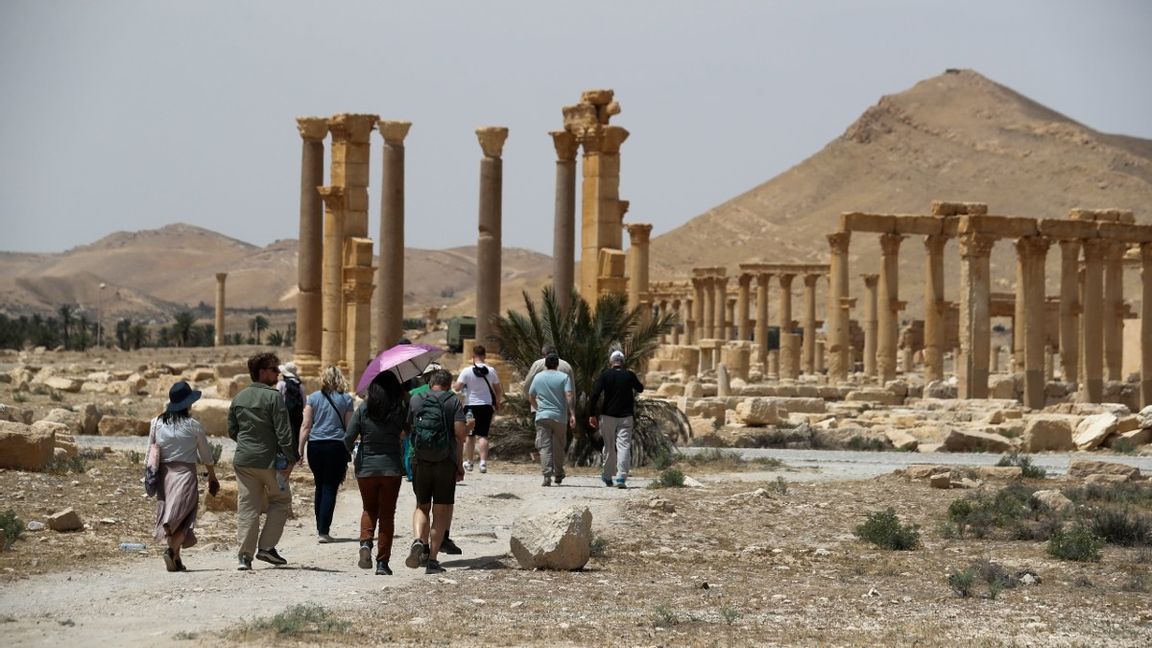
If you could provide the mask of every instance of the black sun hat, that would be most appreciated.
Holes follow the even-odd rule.
[[[165,410],[169,412],[175,412],[188,409],[192,404],[201,398],[202,392],[197,390],[193,390],[186,381],[179,381],[170,388],[169,395],[170,401]]]

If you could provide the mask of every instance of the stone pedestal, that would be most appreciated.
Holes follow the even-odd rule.
[[[1081,243],[1077,240],[1060,241],[1061,259],[1059,316],[1059,339],[1061,364],[1064,382],[1077,382],[1079,377],[1079,320],[1081,309],[1079,298],[1079,258]]]
[[[885,234],[880,237],[882,256],[881,270],[878,285],[878,303],[877,368],[879,379],[882,384],[896,377],[897,348],[899,332],[899,301],[898,290],[899,278],[898,255],[900,244],[905,237],[897,234]]]
[[[1124,379],[1122,370],[1123,360],[1123,313],[1124,309],[1123,274],[1122,260],[1127,248],[1126,244],[1119,242],[1111,242],[1107,248],[1104,261],[1104,277],[1105,277],[1103,314],[1104,355],[1106,379],[1110,381],[1120,381]]]
[[[628,305],[630,309],[635,308],[648,301],[649,281],[649,247],[652,224],[646,224],[632,223],[625,226],[629,234],[630,246],[629,258],[631,265],[629,269],[628,288]]]
[[[328,119],[320,117],[301,117],[296,119],[299,133],[303,140],[300,185],[298,261],[298,291],[296,303],[296,333],[293,359],[302,377],[315,377],[319,375],[322,331],[322,283],[324,215],[322,201],[317,191],[324,181],[324,140],[328,132]]]
[[[217,281],[216,290],[214,346],[225,346],[225,284],[228,273],[216,273],[215,277]]]
[[[751,340],[750,296],[750,286],[752,278],[750,274],[744,273],[739,276],[738,281],[737,310],[736,317],[737,323],[737,339],[743,341]]]
[[[924,343],[925,381],[942,380],[944,376],[944,365],[943,360],[945,343],[943,317],[945,306],[944,277],[943,258],[947,237],[940,235],[930,235],[925,238],[925,246],[927,253],[927,263],[925,275],[925,295]]]
[[[991,236],[975,232],[967,232],[960,236],[961,270],[960,315],[959,327],[961,348],[957,364],[958,382],[959,398],[988,398],[988,368],[990,349],[990,254],[996,239]]]
[[[769,283],[772,275],[762,273],[757,275],[757,311],[754,337],[757,344],[757,361],[765,372],[767,368],[768,346],[769,298]]]
[[[816,305],[816,286],[820,275],[806,274],[803,279],[805,290],[801,363],[802,371],[810,374],[815,372]]]
[[[1088,239],[1083,242],[1084,257],[1085,261],[1081,297],[1083,312],[1081,319],[1080,342],[1081,357],[1080,361],[1082,376],[1080,391],[1081,399],[1095,404],[1103,401],[1103,338],[1104,282],[1103,265],[1104,257],[1111,242],[1099,239]]]
[[[327,186],[317,189],[325,205],[324,234],[324,249],[322,273],[322,291],[323,299],[322,322],[322,338],[320,362],[321,369],[330,366],[340,366],[343,362],[344,336],[343,247],[345,223],[344,192],[342,187]]]
[[[379,121],[377,127],[384,141],[379,238],[380,244],[380,263],[376,279],[380,291],[376,348],[382,350],[390,348],[403,336],[403,319],[405,283],[404,270],[405,226],[405,151],[404,142],[412,123],[405,121]]]
[[[731,377],[747,381],[749,377],[750,361],[750,349],[746,346],[734,346],[721,348],[721,362],[727,367]]]
[[[557,155],[555,181],[553,268],[553,287],[557,304],[564,309],[568,309],[574,285],[575,247],[576,164],[575,159],[579,145],[575,136],[570,132],[561,130],[550,132]]]
[[[848,318],[843,306],[849,297],[848,289],[848,253],[850,241],[850,232],[838,232],[827,236],[830,247],[830,263],[828,308],[827,339],[828,376],[831,382],[845,381],[851,366],[851,357],[849,353]]]
[[[502,150],[509,132],[505,127],[487,127],[475,129],[483,154],[480,167],[480,178],[477,259],[477,306],[476,339],[479,344],[491,345],[492,329],[491,319],[499,315],[502,257]],[[594,303],[596,294],[593,290],[588,299]]]
[[[877,291],[879,275],[873,274],[862,275],[866,288],[864,302],[864,309],[865,313],[863,325],[865,338],[863,356],[863,370],[866,377],[875,378],[877,374],[877,368],[876,364],[878,324],[877,317],[878,300]]]

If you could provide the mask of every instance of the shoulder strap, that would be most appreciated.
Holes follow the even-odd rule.
[[[345,424],[341,413],[334,403],[329,394],[321,390],[321,393],[327,401],[332,408],[336,414],[342,430],[345,430]]]

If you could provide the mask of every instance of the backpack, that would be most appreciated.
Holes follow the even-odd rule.
[[[443,405],[452,393],[431,391],[425,395],[419,407],[414,413],[412,444],[415,459],[427,462],[439,462],[451,457],[452,421],[445,414]],[[445,394],[442,397],[436,394]]]
[[[290,378],[285,380],[284,400],[289,416],[291,422],[294,428],[298,428],[301,424],[303,416],[304,403],[304,399],[300,382]]]

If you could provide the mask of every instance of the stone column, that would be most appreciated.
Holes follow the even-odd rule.
[[[372,317],[370,305],[375,286],[373,282],[376,269],[372,266],[373,256],[373,243],[370,238],[354,237],[345,241],[344,279],[343,288],[345,305],[344,344],[345,371],[350,382],[354,387],[358,383],[363,371],[372,357],[371,321]]]
[[[628,131],[618,126],[603,125],[586,131],[578,136],[584,152],[583,165],[581,256],[581,293],[590,301],[594,302],[599,294],[600,249],[620,249],[622,241],[621,222],[622,218],[619,194],[620,166],[620,147],[628,136]]]
[[[492,333],[491,319],[499,314],[502,258],[502,150],[509,132],[506,127],[488,127],[475,129],[483,154],[480,167],[480,178],[477,259],[477,307],[476,342],[488,346]]]
[[[715,339],[715,318],[714,277],[702,277],[703,290],[702,295],[702,309],[703,317],[702,322],[703,326],[700,333],[701,339]]]
[[[321,288],[324,247],[324,225],[323,204],[317,189],[324,184],[324,140],[328,132],[328,120],[321,117],[301,117],[296,120],[299,134],[303,140],[300,187],[298,259],[298,291],[296,303],[296,335],[293,361],[296,363],[301,376],[314,377],[319,375],[320,367],[322,320],[322,292]]]
[[[629,234],[631,250],[628,258],[631,263],[629,270],[628,289],[628,305],[630,309],[638,306],[643,303],[648,303],[649,277],[649,251],[650,235],[652,228],[652,224],[643,224],[633,223],[625,226]]]
[[[1064,382],[1073,383],[1078,381],[1079,337],[1079,316],[1080,312],[1079,293],[1079,264],[1080,240],[1060,240],[1061,256],[1060,298],[1059,311],[1059,343],[1061,364]]]
[[[779,290],[779,309],[778,322],[780,329],[780,378],[795,379],[798,375],[799,369],[794,361],[798,354],[795,346],[798,341],[798,336],[792,334],[792,321],[791,286],[795,275],[791,273],[783,273],[778,276]]]
[[[738,278],[737,312],[736,317],[738,324],[737,338],[743,341],[751,340],[750,301],[750,287],[752,276],[747,273],[742,273]]]
[[[959,398],[988,398],[988,371],[990,347],[990,254],[996,239],[989,235],[969,231],[960,237],[961,271],[960,318],[959,327],[961,347],[957,364]]]
[[[699,345],[700,340],[705,336],[704,324],[705,312],[704,302],[706,290],[705,282],[703,278],[696,277],[691,280],[694,291],[694,297],[692,301],[690,328],[688,344],[693,345]]]
[[[757,306],[754,339],[757,344],[757,360],[760,364],[762,373],[767,376],[768,344],[769,302],[769,283],[772,275],[765,273],[760,273],[756,275],[757,289]]]
[[[899,277],[898,256],[899,248],[904,236],[896,234],[882,234],[880,238],[882,260],[878,285],[878,311],[877,366],[879,383],[883,384],[895,378],[897,367],[897,352],[899,333],[899,311],[900,307],[898,292]]]
[[[1146,342],[1152,339],[1152,243],[1140,243],[1142,289],[1141,308],[1141,340],[1145,341],[1141,346],[1141,403],[1144,408],[1152,405],[1152,344]]]
[[[801,364],[803,372],[811,374],[815,372],[815,358],[816,318],[816,284],[821,276],[814,274],[805,274],[803,280],[805,287],[805,305],[803,323],[802,359]]]
[[[1127,250],[1127,244],[1120,242],[1111,242],[1105,253],[1104,266],[1104,274],[1105,278],[1103,316],[1104,356],[1107,381],[1120,381],[1124,379],[1122,370],[1123,352],[1123,318],[1124,300],[1122,259]]]
[[[1029,269],[1024,255],[1020,253],[1018,245],[1016,263],[1016,282],[1014,294],[1014,313],[1012,321],[1012,338],[1011,373],[1019,373],[1024,371],[1025,349],[1025,337],[1024,333],[1025,325],[1027,302],[1026,294],[1027,276]]]
[[[688,345],[696,344],[698,323],[696,306],[697,300],[693,297],[685,297],[681,303],[681,313],[684,323],[684,331],[683,344]]]
[[[227,273],[216,273],[216,278],[217,282],[216,289],[215,320],[215,326],[214,345],[218,347],[225,345],[225,282],[227,277]]]
[[[713,337],[716,339],[726,340],[728,338],[727,325],[727,288],[728,278],[725,276],[718,276],[713,279],[713,294],[714,320]]]
[[[877,334],[878,330],[877,315],[878,300],[877,291],[879,275],[875,274],[862,275],[866,288],[864,326],[865,338],[863,356],[863,366],[865,376],[872,378],[876,377]]]
[[[1103,340],[1104,332],[1102,326],[1104,306],[1103,294],[1104,288],[1103,261],[1111,242],[1103,239],[1087,239],[1082,242],[1085,262],[1081,299],[1083,306],[1080,335],[1081,367],[1083,378],[1080,387],[1080,393],[1083,400],[1094,403],[1103,402]]]
[[[944,278],[944,248],[947,242],[947,237],[942,235],[928,235],[924,241],[927,254],[927,264],[925,276],[924,358],[925,362],[925,381],[942,380],[944,376],[944,333],[943,316],[945,305]]]
[[[687,320],[682,310],[683,305],[683,301],[679,299],[673,299],[670,303],[670,312],[675,315],[678,321],[672,328],[670,332],[670,340],[672,345],[680,345],[681,341],[681,327]]]
[[[554,215],[553,278],[553,287],[557,304],[563,309],[567,309],[570,302],[574,284],[575,248],[576,163],[575,158],[579,146],[576,137],[568,131],[550,131],[557,155],[556,166],[556,180]]]
[[[342,364],[344,344],[343,271],[343,247],[345,223],[344,194],[342,187],[329,186],[317,188],[322,198],[325,206],[324,235],[324,248],[322,274],[322,291],[323,299],[322,322],[322,338],[320,364],[322,368]]]
[[[1045,262],[1049,241],[1044,236],[1023,237],[1017,241],[1017,251],[1025,270],[1023,292],[1024,304],[1023,319],[1016,323],[1023,329],[1024,347],[1024,405],[1033,409],[1043,409],[1045,401],[1046,320],[1045,303]]]
[[[405,283],[404,274],[405,220],[405,153],[404,140],[411,126],[411,121],[380,121],[376,125],[384,140],[379,238],[380,244],[380,263],[375,282],[380,288],[376,349],[381,350],[391,348],[403,335],[403,318]]]
[[[830,281],[827,312],[827,333],[828,375],[830,382],[846,381],[851,365],[851,357],[849,351],[848,321],[847,312],[844,307],[849,297],[848,276],[848,253],[850,242],[850,232],[839,232],[827,235],[830,247]]]

